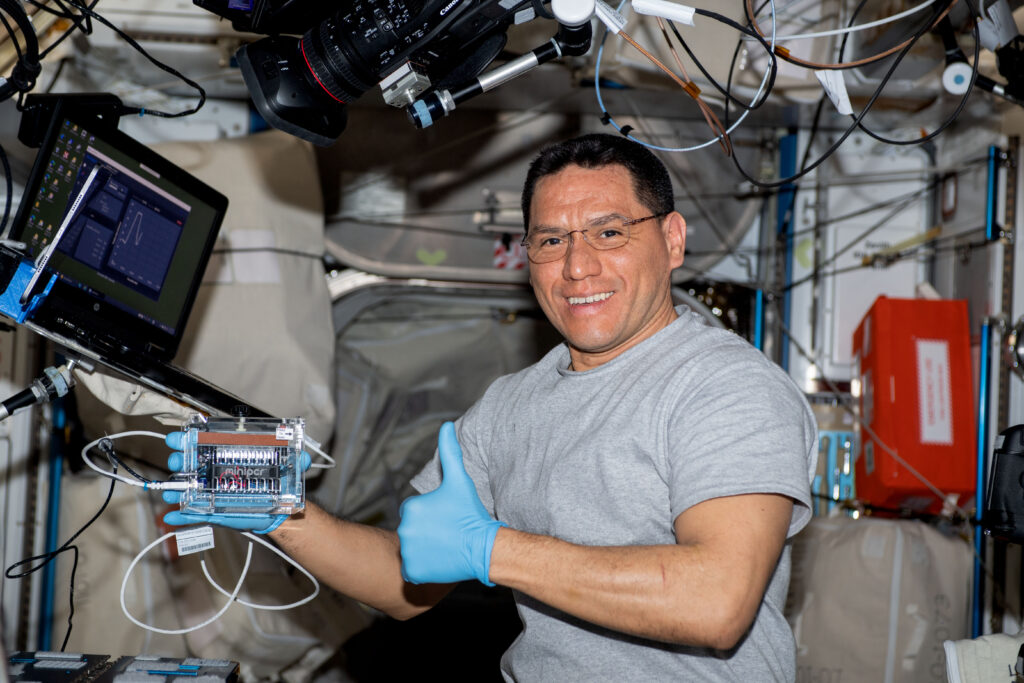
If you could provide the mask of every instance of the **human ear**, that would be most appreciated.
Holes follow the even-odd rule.
[[[663,234],[669,254],[671,266],[673,269],[682,265],[685,254],[686,230],[686,223],[682,215],[677,212],[673,211],[665,217],[662,223],[662,230]]]

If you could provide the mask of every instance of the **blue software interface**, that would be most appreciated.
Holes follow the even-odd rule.
[[[187,290],[187,276],[173,259],[183,244],[190,217],[195,212],[194,199],[185,193],[172,193],[175,188],[153,170],[122,155],[79,123],[64,119],[51,152],[23,236],[34,256],[43,250],[55,239],[67,212],[81,192],[94,167],[98,170],[81,200],[77,212],[57,243],[51,263],[64,281],[166,331],[173,333],[181,300]],[[209,212],[200,205],[198,214]],[[195,251],[195,246],[188,246],[185,251]]]

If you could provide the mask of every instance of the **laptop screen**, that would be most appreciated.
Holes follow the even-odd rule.
[[[102,348],[148,354],[160,360],[169,360],[176,350],[227,204],[225,197],[143,145],[98,120],[59,114],[53,122],[39,153],[10,237],[25,242],[32,259],[51,248],[47,269],[58,275],[57,283],[33,318],[33,323],[71,337],[88,348],[94,341]]]

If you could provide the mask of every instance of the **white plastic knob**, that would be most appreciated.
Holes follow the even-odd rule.
[[[556,18],[559,23],[569,26],[578,26],[589,22],[594,15],[595,9],[595,0],[552,0],[551,5],[551,9]]]
[[[972,72],[972,67],[966,62],[953,62],[945,67],[942,76],[942,84],[945,90],[954,95],[963,95],[967,90],[971,80]]]

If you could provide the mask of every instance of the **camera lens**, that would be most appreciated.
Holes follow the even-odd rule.
[[[349,42],[337,34],[336,20],[332,19],[324,22],[304,34],[301,43],[302,54],[311,73],[323,89],[335,99],[344,102],[350,102],[358,98],[374,84],[373,75],[361,64],[362,60],[342,45]]]
[[[428,4],[420,0],[371,0],[341,11],[308,31],[302,38],[301,47],[306,63],[315,79],[332,98],[344,102],[352,102],[373,86],[435,27],[442,14],[431,12],[424,15],[425,4],[442,5],[438,0]]]

